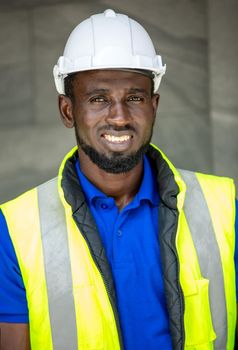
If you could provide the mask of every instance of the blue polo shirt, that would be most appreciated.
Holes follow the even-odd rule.
[[[161,267],[158,233],[158,208],[159,200],[157,186],[149,162],[145,155],[144,160],[144,176],[138,192],[130,203],[119,212],[113,197],[108,197],[92,184],[81,172],[79,162],[76,166],[78,176],[85,194],[86,200],[96,222],[109,262],[111,266],[115,284],[118,308],[124,343],[126,350],[145,350],[172,349],[165,298]]]

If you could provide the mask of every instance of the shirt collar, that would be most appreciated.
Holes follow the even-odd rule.
[[[148,200],[154,205],[158,205],[159,201],[158,189],[157,188],[155,178],[150,164],[148,158],[144,154],[144,172],[142,182],[138,192],[135,199],[136,202],[139,203],[143,200]],[[87,204],[92,203],[98,198],[108,198],[106,195],[90,182],[85,175],[81,171],[79,159],[77,159],[76,165],[76,169],[78,177],[84,192],[86,198]]]
[[[100,198],[101,197],[106,198],[106,195],[101,191],[94,185],[88,179],[83,173],[81,170],[80,166],[80,162],[78,158],[76,164],[76,169],[78,177],[84,192],[86,200],[88,204],[93,202],[96,198]]]

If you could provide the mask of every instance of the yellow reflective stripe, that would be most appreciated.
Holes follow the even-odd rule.
[[[68,238],[64,208],[58,196],[57,182],[56,178],[38,187],[38,197],[39,211],[41,230],[43,249],[45,270],[47,285],[49,308],[53,346],[55,350],[60,349],[75,350],[78,346],[74,303],[71,270],[71,266],[68,245]]]
[[[29,313],[30,332],[31,350],[53,350],[48,306],[48,302],[42,248],[41,235],[39,223],[37,192],[35,188],[12,201],[2,205],[2,211],[7,221],[9,232],[17,257],[26,291]]]
[[[226,349],[233,350],[235,337],[236,315],[236,301],[235,278],[234,253],[235,247],[235,188],[233,179],[216,177],[211,175],[197,174],[198,179],[206,199],[212,220],[221,256],[223,271],[226,300],[228,320],[228,327],[227,344]]]

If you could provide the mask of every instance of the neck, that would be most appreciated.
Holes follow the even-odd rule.
[[[89,159],[89,158],[84,152],[80,150],[79,155],[80,162],[80,166],[81,170],[88,179],[98,188],[104,193],[108,196],[113,197],[115,201],[117,206],[120,210],[128,204],[133,198],[139,189],[143,173],[143,162],[142,160],[131,170],[125,173],[116,174],[108,173],[101,169]]]

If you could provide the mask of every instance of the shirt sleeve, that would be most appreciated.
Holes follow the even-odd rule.
[[[26,297],[26,293],[19,266],[15,252],[8,230],[7,224],[4,215],[0,209],[0,322],[19,323],[28,323],[28,310]]]

